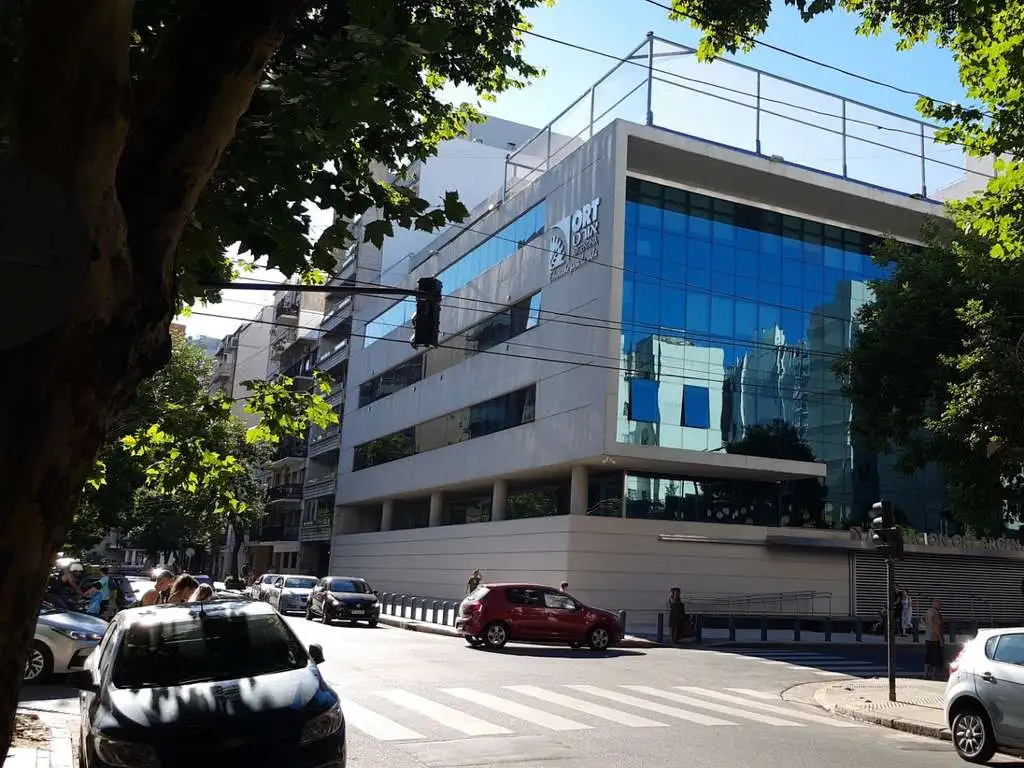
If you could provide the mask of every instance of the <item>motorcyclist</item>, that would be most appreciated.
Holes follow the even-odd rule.
[[[78,602],[88,595],[81,589],[80,582],[84,574],[84,566],[79,562],[73,562],[62,571],[55,574],[56,579],[51,578],[50,596],[56,609],[68,611],[75,610]]]

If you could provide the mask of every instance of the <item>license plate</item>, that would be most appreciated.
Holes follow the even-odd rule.
[[[354,610],[350,611],[351,615],[364,615],[366,612],[363,610]]]

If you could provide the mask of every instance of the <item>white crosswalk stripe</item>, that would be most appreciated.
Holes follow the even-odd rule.
[[[586,731],[606,728],[608,723],[627,728],[665,728],[680,720],[698,727],[734,728],[754,725],[775,728],[800,728],[815,724],[837,728],[864,728],[861,724],[804,711],[783,701],[778,694],[743,688],[710,689],[696,686],[676,686],[671,689],[644,685],[613,685],[604,687],[582,684],[548,686],[512,685],[490,692],[468,687],[448,687],[414,692],[401,689],[368,690],[356,695],[350,692],[340,701],[350,730],[382,742],[423,742],[469,737],[507,736],[526,730],[551,732]],[[558,710],[580,713],[570,718]],[[492,712],[496,721],[492,722],[486,712]]]

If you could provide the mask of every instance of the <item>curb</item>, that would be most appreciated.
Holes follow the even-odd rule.
[[[852,641],[829,642],[817,641],[745,641],[715,640],[713,641],[706,641],[694,647],[744,647],[787,650],[796,648],[813,649],[858,650],[877,649],[884,652],[886,648],[885,644],[867,643]],[[897,644],[897,651],[906,650],[923,650],[923,642],[920,644]]]
[[[951,741],[949,728],[905,719],[888,714],[869,711],[844,704],[826,704],[821,701],[822,694],[831,688],[832,684],[803,683],[795,685],[785,690],[783,694],[790,693],[799,688],[816,688],[809,698],[795,696],[789,697],[794,700],[810,703],[827,712],[861,722],[882,726],[890,729],[943,741]],[[784,699],[789,698],[783,695]]]
[[[453,627],[386,615],[381,614],[378,619],[379,623],[390,627],[429,634],[452,637],[462,637]],[[612,648],[646,648],[661,647],[658,643],[641,638],[627,635]]]

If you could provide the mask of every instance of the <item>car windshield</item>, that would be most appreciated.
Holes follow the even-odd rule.
[[[314,578],[296,578],[287,578],[284,583],[284,588],[289,589],[313,589],[317,580]]]
[[[330,583],[330,591],[338,593],[358,593],[369,594],[371,590],[368,584],[363,581],[348,579],[333,579]]]
[[[198,611],[186,618],[179,615],[173,620],[140,621],[126,631],[115,666],[112,680],[114,687],[131,689],[175,686],[196,683],[239,679],[299,669],[308,664],[308,658],[300,643],[277,615],[258,615],[234,614],[207,616]]]
[[[484,586],[480,586],[467,596],[466,600],[473,601],[479,601],[483,599],[490,591],[488,587]]]
[[[268,574],[263,577],[262,583],[267,584],[273,582],[277,577],[272,574]]]

